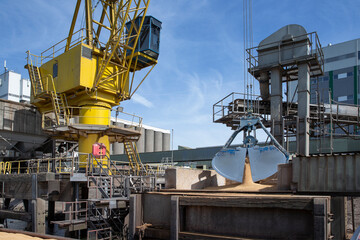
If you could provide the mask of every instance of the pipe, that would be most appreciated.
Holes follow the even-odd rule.
[[[262,99],[265,100],[269,100],[270,96],[269,89],[269,77],[268,72],[262,72],[261,71],[260,76],[257,80],[259,81],[260,87],[260,94]]]

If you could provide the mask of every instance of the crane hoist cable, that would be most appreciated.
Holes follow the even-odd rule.
[[[277,141],[269,132],[261,121],[261,117],[254,112],[254,75],[249,73],[253,67],[250,63],[250,58],[254,56],[251,52],[253,48],[252,0],[243,0],[243,21],[244,69],[244,91],[246,88],[246,94],[244,99],[246,110],[245,116],[240,117],[239,125],[230,137],[222,149],[216,154],[212,160],[212,167],[221,175],[228,179],[240,182],[246,186],[254,185],[254,181],[264,179],[277,172],[277,166],[288,161],[290,155]],[[256,129],[261,128],[272,141],[273,145],[259,146],[256,137]],[[231,147],[232,142],[241,131],[244,131],[243,144],[239,147]]]

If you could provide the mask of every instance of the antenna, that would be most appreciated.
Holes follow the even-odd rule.
[[[6,61],[5,59],[4,61],[4,66],[5,72],[7,72]]]

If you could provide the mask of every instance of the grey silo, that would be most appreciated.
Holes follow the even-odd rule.
[[[113,154],[124,154],[124,147],[123,143],[122,143],[117,142],[113,143]],[[124,124],[123,123],[115,122],[115,125],[119,127],[124,127]]]
[[[168,133],[162,133],[162,151],[169,151],[170,149],[170,134]]]
[[[146,129],[145,132],[145,152],[153,152],[154,150],[154,131],[149,129]]]
[[[163,146],[162,142],[163,138],[162,137],[162,132],[156,131],[154,133],[154,150],[155,152],[162,151],[162,144]]]
[[[139,139],[136,143],[137,147],[139,153],[141,153],[145,152],[145,129],[143,128],[141,128],[140,133],[141,131],[141,135]],[[139,127],[136,127],[137,132],[139,129]]]
[[[114,143],[113,143],[111,144],[110,145],[110,150],[109,148],[110,155],[113,155],[114,153],[113,149]]]

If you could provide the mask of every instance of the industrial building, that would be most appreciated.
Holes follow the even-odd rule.
[[[10,71],[5,68],[5,72],[0,75],[0,98],[17,102],[24,102],[22,101],[30,102],[30,95],[31,83],[29,79],[22,78],[20,74],[10,70]]]
[[[318,92],[320,101],[324,103],[329,103],[329,95],[335,102],[346,104],[353,104],[358,105],[360,97],[359,92],[359,61],[360,57],[359,46],[360,38],[348,41],[326,46],[322,48],[324,55],[324,75],[317,78],[311,78],[311,103],[315,104],[318,102],[316,93]]]

